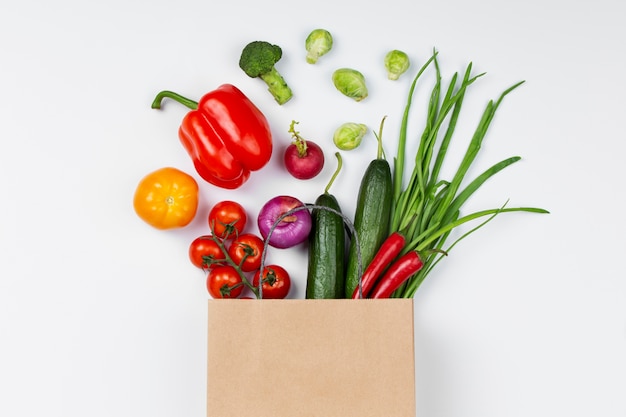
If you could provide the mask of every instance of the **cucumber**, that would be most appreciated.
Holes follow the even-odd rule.
[[[312,212],[312,228],[309,236],[308,255],[308,264],[306,294],[306,299],[328,299],[345,298],[345,258],[346,248],[345,227],[341,216],[329,210],[314,208]],[[327,192],[316,198],[315,205],[329,208],[341,212],[340,207],[335,197]]]
[[[344,218],[337,199],[329,193],[329,189],[340,172],[342,165],[341,155],[338,151],[335,155],[338,163],[337,168],[326,187],[324,193],[317,198],[311,213],[312,219],[312,228],[309,236],[307,282],[305,295],[307,299],[326,299],[345,298],[346,230],[345,232]]]
[[[389,163],[384,159],[380,157],[371,161],[365,172],[360,185],[353,223],[358,239],[361,256],[361,273],[371,261],[380,246],[389,233],[389,227],[393,195],[391,169]],[[345,284],[345,293],[347,297],[351,297],[359,281],[359,269],[356,244],[353,238],[350,244],[347,262]]]

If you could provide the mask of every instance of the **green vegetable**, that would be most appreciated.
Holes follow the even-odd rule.
[[[308,264],[306,294],[306,299],[328,299],[345,298],[345,264],[346,240],[343,219],[339,214],[341,210],[337,200],[328,190],[341,168],[341,157],[337,152],[338,168],[323,193],[316,200],[314,204],[325,208],[312,208],[312,228],[309,236],[308,255]]]
[[[390,50],[386,55],[384,59],[384,65],[387,71],[388,79],[393,80],[397,80],[400,76],[408,70],[410,66],[410,61],[408,56],[405,52],[398,50]]]
[[[377,137],[378,141],[378,153],[377,158],[371,161],[366,170],[360,184],[353,224],[357,234],[360,248],[362,265],[366,268],[389,233],[389,221],[391,213],[393,192],[391,170],[389,163],[383,158],[382,143],[382,129],[384,122],[384,118]],[[357,248],[352,239],[349,250],[346,274],[346,294],[352,295],[358,284],[359,278]]]
[[[368,91],[365,78],[359,71],[349,68],[342,68],[335,70],[332,76],[332,80],[336,89],[346,96],[351,98],[358,102],[364,99],[368,96]]]
[[[401,124],[399,141],[394,169],[394,208],[391,215],[390,232],[399,231],[404,235],[409,243],[405,246],[404,253],[414,250],[424,254],[424,267],[394,293],[395,297],[412,297],[421,283],[433,268],[458,242],[483,226],[500,213],[515,212],[548,213],[545,209],[530,207],[505,208],[506,203],[500,207],[479,211],[465,215],[460,214],[462,206],[485,181],[508,166],[520,160],[518,156],[507,158],[495,164],[471,181],[465,178],[480,149],[485,136],[498,108],[505,96],[523,83],[522,81],[505,90],[496,101],[489,101],[468,146],[465,154],[451,180],[441,179],[440,175],[467,89],[484,74],[472,75],[472,63],[468,65],[463,77],[457,86],[458,74],[454,74],[447,89],[442,92],[441,75],[436,51],[418,72],[411,85]],[[412,171],[408,178],[404,179],[408,123],[413,95],[418,79],[431,63],[435,65],[436,81],[429,97],[425,126],[419,141]],[[445,242],[452,230],[468,222],[483,218],[487,218],[449,245]],[[443,126],[445,132],[439,132]]]
[[[332,49],[333,43],[333,38],[329,31],[322,29],[314,29],[308,36],[305,41],[305,48],[307,52],[306,59],[307,63],[311,64],[315,64],[319,58],[327,53]]]
[[[279,46],[263,41],[252,41],[243,48],[240,58],[239,63],[240,68],[251,78],[260,78],[267,84],[269,92],[281,106],[292,98],[292,91],[285,81],[281,74],[276,70],[275,65],[282,57],[282,50]]]
[[[334,133],[333,140],[334,144],[341,150],[352,150],[356,148],[360,145],[365,134],[367,133],[368,129],[366,125],[361,123],[348,122],[343,124],[336,129]]]

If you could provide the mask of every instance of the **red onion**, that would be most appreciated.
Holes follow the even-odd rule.
[[[290,248],[303,242],[307,239],[312,227],[312,222],[311,215],[308,209],[303,209],[297,210],[278,221],[284,214],[295,208],[304,206],[304,203],[293,197],[281,195],[269,200],[261,209],[258,216],[258,226],[260,232],[265,241],[271,230],[271,235],[267,244],[277,248]]]

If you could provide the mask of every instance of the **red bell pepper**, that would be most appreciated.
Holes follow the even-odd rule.
[[[152,104],[152,108],[160,109],[163,98],[168,97],[192,109],[184,118],[179,129],[179,138],[193,161],[196,170],[201,177],[208,182],[222,188],[233,189],[240,187],[250,177],[250,172],[261,169],[270,159],[273,147],[271,131],[267,120],[260,110],[237,88],[230,84],[225,84],[206,94],[197,103],[171,91],[163,91],[158,94]]]

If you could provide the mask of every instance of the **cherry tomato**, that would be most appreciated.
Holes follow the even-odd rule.
[[[241,277],[235,268],[229,265],[217,266],[211,269],[207,276],[207,289],[212,298],[237,298],[243,291],[244,287]]]
[[[262,289],[262,297],[266,299],[282,299],[286,298],[289,292],[291,284],[291,280],[287,271],[283,268],[277,265],[266,265],[264,269]],[[253,280],[253,285],[258,288],[259,284],[260,270],[255,273]]]
[[[250,272],[259,269],[261,263],[261,259],[264,247],[264,241],[257,235],[249,233],[244,233],[235,238],[228,249],[228,254],[235,263],[240,266],[243,271]]]
[[[227,199],[216,204],[210,211],[208,218],[208,222],[213,231],[214,235],[218,236],[224,239],[232,238],[243,232],[247,221],[247,215],[245,209],[238,203]]]
[[[175,168],[165,167],[150,173],[141,180],[136,189],[133,202],[134,210],[141,219],[150,225],[158,229],[169,229],[183,227],[189,224],[195,217],[198,206],[198,185],[195,179],[186,173]]]
[[[193,240],[189,247],[189,257],[193,265],[202,269],[208,269],[223,263],[219,261],[225,261],[225,256],[220,247],[210,235],[202,235]]]

